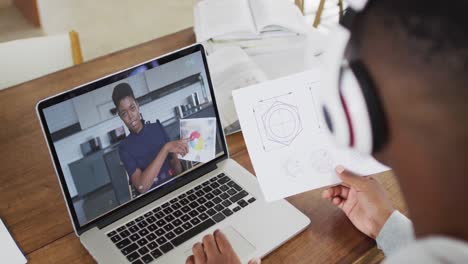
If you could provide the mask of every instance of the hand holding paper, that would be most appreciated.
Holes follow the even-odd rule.
[[[187,139],[183,139],[179,140],[173,141],[166,143],[165,147],[168,152],[171,153],[175,153],[183,157],[184,156],[188,153],[189,149],[187,144],[189,140]]]
[[[334,171],[335,166],[341,165],[361,175],[367,175],[384,171],[389,169],[370,157],[345,149],[338,148],[329,136],[320,113],[316,98],[317,89],[326,89],[320,86],[320,70],[311,70],[283,78],[258,84],[245,88],[233,91],[233,95],[236,108],[249,154],[258,179],[266,200],[271,201],[313,189],[335,184],[340,182]]]

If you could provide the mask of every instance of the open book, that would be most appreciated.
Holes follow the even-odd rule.
[[[204,0],[197,3],[194,9],[194,29],[198,42],[205,41],[209,39],[220,40],[245,39],[256,39],[266,37],[271,37],[298,34],[305,34],[307,29],[306,23],[299,9],[291,2],[287,0]]]

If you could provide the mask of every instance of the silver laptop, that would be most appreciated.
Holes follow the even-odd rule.
[[[225,233],[243,262],[255,257],[264,256],[307,227],[310,220],[285,200],[269,203],[264,201],[255,177],[229,157],[226,142],[221,125],[204,49],[202,45],[196,44],[132,67],[43,100],[37,104],[37,111],[69,212],[76,235],[96,261],[104,263],[184,263],[194,243],[201,241],[203,236],[219,229]]]

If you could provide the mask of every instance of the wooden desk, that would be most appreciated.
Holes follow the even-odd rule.
[[[0,92],[0,164],[2,171],[0,175],[0,215],[20,247],[31,263],[92,263],[93,259],[81,245],[73,230],[35,111],[35,104],[41,99],[71,88],[121,69],[193,43],[195,38],[191,28],[170,35],[40,78]],[[341,211],[320,198],[320,190],[315,190],[288,198],[291,203],[311,218],[312,222],[309,228],[265,258],[263,263],[349,263],[357,260],[367,262],[369,254],[372,258],[376,253],[374,241],[356,230]],[[253,173],[252,167],[241,133],[227,137],[232,157]],[[384,173],[378,177],[389,191],[398,209],[403,209],[403,202],[397,185],[391,173]]]

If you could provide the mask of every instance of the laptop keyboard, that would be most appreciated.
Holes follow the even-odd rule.
[[[109,238],[129,261],[133,263],[149,263],[167,253],[191,238],[219,222],[232,215],[257,200],[222,172],[188,191],[152,210],[107,233]]]

